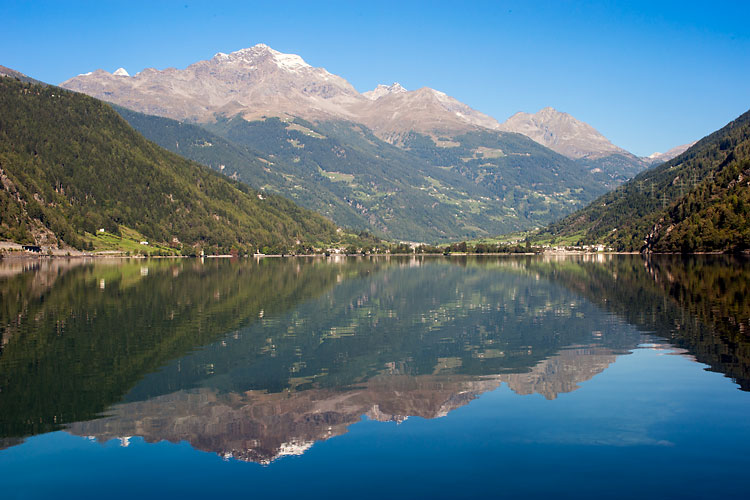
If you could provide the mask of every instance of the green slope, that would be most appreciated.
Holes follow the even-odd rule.
[[[298,240],[311,244],[334,240],[337,230],[331,222],[280,197],[264,195],[161,148],[145,139],[107,105],[95,99],[53,87],[20,82],[10,78],[0,78],[0,238],[23,242],[65,243],[78,248],[90,247],[93,234],[99,227],[116,234],[122,229],[135,230],[149,240],[223,251],[235,246],[246,249],[268,246],[294,245]]]
[[[607,184],[612,180],[591,173],[588,168],[553,151],[520,134],[503,132],[476,131],[438,140],[420,134],[410,133],[404,140],[404,147],[429,163],[459,173],[476,185],[482,185],[521,222],[514,229],[527,229],[534,226],[546,224],[580,207],[605,191]]]
[[[644,172],[614,191],[604,195],[585,208],[554,224],[541,234],[540,238],[553,242],[603,243],[622,251],[688,252],[746,251],[750,246],[750,111],[739,117],[720,130],[704,138],[683,154],[666,163]]]
[[[301,205],[324,214],[343,226],[368,230],[393,239],[430,242],[478,238],[543,225],[582,206],[606,190],[613,181],[609,176],[589,172],[590,168],[567,159],[518,134],[474,133],[442,141],[412,133],[400,148],[380,140],[364,126],[346,122],[311,123],[301,120],[285,121],[274,118],[250,122],[237,117],[199,126],[117,108],[131,125],[151,140],[172,151],[217,169],[258,189],[283,194]]]
[[[645,170],[645,165],[635,157],[617,153],[597,159],[585,158],[575,160],[577,164],[588,170],[595,178],[609,189],[616,187],[630,179]]]

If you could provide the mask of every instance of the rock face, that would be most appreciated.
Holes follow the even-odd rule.
[[[269,116],[294,116],[312,120],[342,119],[363,123],[382,136],[411,131],[428,133],[438,131],[460,132],[480,127],[496,129],[500,126],[496,120],[475,110],[442,92],[429,88],[407,91],[398,83],[388,86],[380,85],[372,91],[360,94],[346,80],[323,69],[310,66],[298,55],[280,53],[263,44],[227,54],[219,53],[209,60],[195,63],[182,70],[173,68],[162,70],[146,69],[132,77],[122,68],[111,74],[101,69],[69,79],[60,85],[65,88],[90,95],[140,112],[187,121],[208,122],[219,116],[241,115],[248,120]]]
[[[534,114],[519,112],[512,116],[500,126],[501,130],[520,133],[549,148],[570,158],[577,159],[583,158],[596,159],[616,154],[635,156],[616,146],[591,126],[551,107],[547,107]]]
[[[475,110],[442,92],[426,87],[413,91],[407,91],[397,83],[390,87],[380,86],[368,93],[371,102],[357,109],[358,120],[367,125],[379,136],[388,139],[405,132],[414,131],[422,133],[444,132],[449,133],[462,132],[480,128],[499,130],[500,124],[493,118]]]
[[[698,141],[693,141],[693,142],[675,147],[671,149],[664,153],[656,152],[648,156],[643,158],[645,162],[651,165],[666,162],[678,156],[694,145]]]
[[[62,87],[83,93],[145,113],[190,121],[211,121],[216,114],[230,116],[239,114],[248,119],[270,116],[292,115],[310,119],[338,117],[354,118],[347,109],[355,103],[369,101],[355,90],[347,81],[320,68],[314,68],[297,55],[280,53],[263,44],[227,54],[217,53],[212,59],[197,62],[184,69],[169,68],[162,70],[148,68],[131,77],[119,70],[112,74],[100,69],[88,74],[79,75],[62,83]]]
[[[388,85],[380,84],[374,89],[370,91],[364,92],[362,95],[372,100],[376,100],[386,95],[396,93],[403,93],[408,91],[396,81],[392,85]]]

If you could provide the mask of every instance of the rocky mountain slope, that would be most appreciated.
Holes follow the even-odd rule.
[[[608,175],[616,182],[622,182],[632,177],[647,167],[647,163],[640,158],[613,144],[594,128],[566,113],[547,107],[534,114],[518,112],[500,125],[500,130],[520,133],[553,150],[586,166],[596,173],[602,172]]]
[[[20,72],[4,66],[0,65],[0,76],[9,77],[27,83],[33,83],[37,84],[46,85],[45,83],[41,82],[30,77]]]
[[[210,122],[218,115],[231,117],[238,114],[248,120],[266,117],[297,117],[309,120],[349,120],[365,124],[381,137],[388,137],[395,132],[469,131],[477,127],[498,128],[497,121],[436,90],[425,88],[409,92],[397,84],[387,87],[382,85],[370,92],[361,95],[346,80],[323,69],[310,66],[298,55],[280,53],[263,44],[226,54],[219,53],[209,60],[195,63],[182,70],[171,68],[159,71],[150,67],[131,77],[122,69],[111,74],[103,70],[77,76],[62,83],[62,87],[87,94],[140,112],[182,120]]]
[[[148,68],[131,77],[99,70],[72,78],[60,85],[65,88],[90,95],[143,113],[191,121],[211,121],[215,115],[232,116],[239,114],[248,119],[270,116],[298,116],[310,119],[333,118],[354,118],[348,110],[354,103],[368,101],[341,77],[331,74],[324,69],[311,67],[300,56],[280,53],[263,44],[230,53],[217,53],[212,59],[197,62],[184,69],[168,68],[164,70]]]
[[[392,142],[398,143],[400,137],[411,132],[430,134],[444,134],[461,133],[481,129],[499,130],[499,123],[493,118],[475,110],[442,92],[426,87],[409,92],[396,83],[388,87],[380,85],[375,89],[364,94],[371,102],[360,105],[356,111],[357,121],[366,125],[378,136]]]
[[[654,165],[666,162],[678,156],[694,145],[695,145],[697,141],[693,141],[693,142],[686,144],[674,147],[663,153],[659,152],[656,152],[646,157],[640,158],[645,162],[650,165]]]
[[[481,128],[521,133],[569,158],[594,160],[611,155],[622,155],[637,163],[638,158],[612,144],[592,127],[552,108],[546,108],[535,114],[518,113],[502,123],[437,90],[426,87],[408,92],[401,84],[379,85],[373,90],[359,94],[346,80],[323,69],[310,66],[298,55],[281,53],[263,44],[229,53],[219,53],[209,60],[196,62],[184,69],[169,68],[162,70],[148,68],[131,77],[122,68],[111,74],[102,70],[76,76],[60,84],[65,88],[81,92],[148,114],[199,122],[211,122],[218,116],[230,117],[238,114],[248,120],[269,116],[282,117],[298,117],[308,120],[348,120],[367,125],[378,137],[394,141],[402,134],[413,132],[428,134],[463,133]]]
[[[614,154],[629,154],[628,152],[616,146],[591,126],[576,119],[567,113],[560,112],[551,107],[547,107],[534,114],[519,112],[512,116],[500,126],[501,130],[523,134],[559,153],[574,159],[587,158],[595,159]]]

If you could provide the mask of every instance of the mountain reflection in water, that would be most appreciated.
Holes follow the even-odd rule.
[[[20,443],[23,436],[64,428],[70,433],[106,440],[139,436],[148,441],[187,441],[195,448],[243,460],[268,463],[281,456],[301,454],[316,442],[340,435],[364,416],[374,420],[400,422],[409,417],[437,418],[504,384],[519,395],[540,394],[549,400],[574,390],[643,343],[689,355],[734,379],[745,390],[750,387],[747,298],[750,267],[742,260],[725,257],[677,257],[595,256],[588,257],[384,258],[148,261],[37,261],[33,266],[3,263],[0,274],[2,353],[0,357],[0,435],[7,447]]]

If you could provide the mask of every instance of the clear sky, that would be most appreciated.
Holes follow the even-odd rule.
[[[185,67],[192,62],[264,42],[277,50],[300,55],[309,63],[344,77],[361,92],[396,80],[409,89],[428,86],[445,92],[501,121],[518,111],[534,112],[548,105],[589,123],[618,145],[642,156],[703,137],[750,108],[750,1],[672,2],[577,2],[555,1],[433,2],[387,1],[303,2],[280,0],[223,2],[219,0],[207,1],[43,1],[0,0],[0,14],[3,30],[0,46],[0,63],[46,82],[59,83],[73,76],[99,68],[113,71],[121,66],[133,74],[145,68]]]

